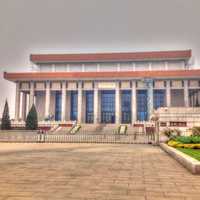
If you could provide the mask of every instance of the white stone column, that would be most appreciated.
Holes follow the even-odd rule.
[[[26,114],[27,100],[27,96],[25,92],[23,92],[22,95],[22,118],[25,122],[26,118]]]
[[[121,109],[120,101],[121,103],[120,98],[120,86],[119,82],[116,83],[115,96],[115,122],[116,124],[120,124],[121,122],[121,110],[120,107]]]
[[[77,119],[78,123],[82,123],[82,92],[83,94],[82,89],[82,82],[80,82],[82,81],[78,82],[78,114]]]
[[[169,107],[171,106],[171,91],[170,80],[167,80],[166,83],[166,106]]]
[[[48,80],[46,83],[45,99],[45,117],[48,117],[50,113],[50,83]]]
[[[66,121],[66,81],[63,81],[62,84],[62,121]]]
[[[154,105],[152,104],[154,104],[153,99],[153,81],[154,80],[151,79],[147,80],[148,94],[148,120],[150,120],[150,116],[152,115],[154,109]]]
[[[71,106],[71,95],[70,91],[67,91],[66,96],[66,110],[65,108],[66,114],[66,120],[69,121],[70,121]]]
[[[188,80],[184,80],[184,99],[185,107],[189,107],[189,97],[188,84]]]
[[[99,122],[99,111],[98,113],[99,109],[99,99],[98,90],[97,83],[95,83],[94,88],[94,124],[98,124]]]
[[[132,113],[132,124],[134,124],[137,119],[137,103],[136,99],[137,101],[136,86],[136,81],[132,81],[132,103],[131,107]]]
[[[30,83],[30,90],[29,103],[29,111],[34,103],[34,83],[32,80]]]
[[[15,105],[15,120],[18,121],[19,119],[20,105],[20,84],[18,81],[16,84],[16,90]]]

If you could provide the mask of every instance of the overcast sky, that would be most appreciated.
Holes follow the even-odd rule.
[[[1,114],[5,99],[8,98],[11,114],[13,117],[14,108],[15,85],[2,79],[2,71],[26,71],[30,70],[29,55],[32,53],[46,53],[103,52],[135,51],[166,50],[192,49],[194,66],[196,67],[200,66],[200,4],[200,0],[0,0],[0,67],[1,71],[0,84],[0,114]]]

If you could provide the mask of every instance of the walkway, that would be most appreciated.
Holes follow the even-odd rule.
[[[62,200],[118,200],[166,200],[164,199],[177,200],[181,199],[188,200],[199,200],[200,192],[200,177],[192,175],[185,169],[158,147],[153,147],[150,145],[122,145],[100,144],[9,144],[1,143],[0,150],[0,200]]]

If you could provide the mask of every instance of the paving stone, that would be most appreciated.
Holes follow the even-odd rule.
[[[200,185],[199,176],[192,175],[188,171],[159,148],[148,145],[85,144],[1,144],[0,149],[0,200],[52,200],[62,200],[66,199],[75,200],[164,200],[194,200],[199,199],[200,193]]]

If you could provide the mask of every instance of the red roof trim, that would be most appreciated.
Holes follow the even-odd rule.
[[[57,79],[61,80],[68,79],[96,79],[100,78],[104,79],[108,78],[112,79],[135,78],[187,78],[195,78],[200,77],[200,70],[175,70],[171,71],[139,71],[119,72],[37,72],[17,73],[4,73],[4,78],[8,80],[14,81],[19,80],[48,80]]]
[[[192,50],[182,50],[178,51],[169,51],[141,52],[137,52],[117,53],[100,53],[80,54],[34,54],[30,55],[30,60],[35,63],[56,62],[94,62],[101,61],[99,62],[108,61],[136,61],[149,60],[172,59],[181,59],[185,60],[190,58],[192,54]]]

